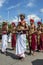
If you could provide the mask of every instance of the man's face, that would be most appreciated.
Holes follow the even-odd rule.
[[[33,23],[31,20],[30,24],[32,25]]]
[[[42,25],[38,24],[39,27]]]
[[[13,27],[16,25],[12,24],[12,28]]]
[[[22,16],[19,18],[22,20],[24,20],[24,17]]]

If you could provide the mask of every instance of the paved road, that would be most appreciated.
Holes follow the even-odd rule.
[[[13,50],[12,52],[11,48],[11,44],[9,42],[8,47],[8,51],[7,56],[3,54],[1,54],[1,52],[0,53],[0,65],[43,65],[43,53],[41,52],[38,53],[37,51],[36,56],[31,56],[33,55],[30,56],[26,54],[26,57],[24,61],[18,60],[15,55],[15,51]],[[1,42],[0,44],[0,51],[1,51]],[[27,50],[27,52],[28,52],[28,51]]]

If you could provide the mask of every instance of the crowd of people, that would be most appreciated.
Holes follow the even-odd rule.
[[[41,51],[43,52],[43,26],[42,22],[38,21],[37,26],[36,28],[35,23],[36,22],[32,19],[30,19],[30,25],[27,25],[25,20],[25,16],[22,14],[20,14],[20,22],[19,20],[17,27],[13,21],[11,24],[11,45],[13,50],[16,49],[16,55],[19,56],[20,59],[24,59],[25,58],[26,46],[26,38],[28,41],[29,52],[30,56],[31,54],[36,55],[36,49],[38,52]],[[2,53],[6,53],[6,52],[8,45],[8,34],[7,36],[8,30],[8,26],[7,22],[3,22],[5,23],[2,25],[2,50],[1,48]]]

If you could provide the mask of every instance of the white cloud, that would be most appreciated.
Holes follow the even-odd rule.
[[[15,18],[11,21],[14,22],[16,22],[14,23],[19,22],[17,20],[19,19]]]
[[[30,1],[27,5],[27,7],[33,7],[35,5],[31,2]]]
[[[32,7],[36,6],[36,0],[29,0],[28,4],[27,2],[27,7]]]
[[[6,0],[0,0],[0,7],[2,7]]]
[[[36,21],[40,21],[42,19],[37,16],[38,15],[32,14],[32,15],[28,15],[27,17],[30,21],[30,19],[34,19]]]
[[[19,3],[13,6],[11,6],[7,9],[9,10],[20,6],[21,3]]]
[[[41,10],[40,8],[40,12],[43,13],[43,7]]]
[[[37,26],[37,22],[42,20],[41,19],[41,18],[34,14],[30,14],[32,15],[27,15],[26,22],[29,26],[30,24],[30,19],[34,19],[35,23],[36,27]]]

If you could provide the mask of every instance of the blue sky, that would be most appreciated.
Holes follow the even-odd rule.
[[[16,18],[16,16],[17,16],[21,13],[22,13],[26,15],[26,17],[29,15],[33,14],[38,16],[39,17],[43,19],[43,0],[0,0],[0,19],[11,20],[14,18]]]

